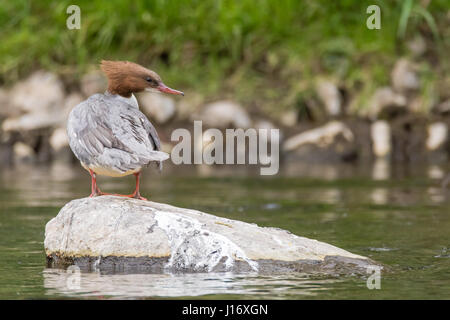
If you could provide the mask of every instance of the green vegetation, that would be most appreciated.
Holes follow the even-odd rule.
[[[389,73],[399,56],[408,55],[407,42],[419,34],[426,40],[427,54],[420,62],[427,74],[424,90],[428,96],[439,96],[449,88],[434,84],[448,74],[448,57],[449,41],[448,14],[450,5],[448,0],[418,1],[341,0],[337,1],[322,0],[310,1],[286,0],[273,1],[269,0],[212,1],[198,0],[71,1],[37,1],[17,0],[0,3],[0,82],[6,84],[16,81],[35,69],[44,68],[77,77],[102,59],[124,59],[139,62],[156,70],[173,86],[202,93],[206,97],[222,98],[233,97],[250,107],[257,105],[269,114],[291,107],[301,108],[313,94],[312,86],[317,76],[333,76],[347,92],[360,92],[367,97],[377,86],[389,84]],[[381,30],[369,30],[366,26],[366,7],[374,3],[381,7]],[[72,3],[81,7],[81,30],[66,29],[66,9]]]

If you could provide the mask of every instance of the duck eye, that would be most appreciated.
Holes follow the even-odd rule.
[[[153,81],[154,80],[150,77],[147,77],[146,80],[147,82],[152,83]]]

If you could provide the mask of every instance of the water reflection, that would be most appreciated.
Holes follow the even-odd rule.
[[[293,163],[285,165],[277,176],[259,177],[259,166],[214,166],[201,177],[193,167],[165,165],[163,173],[159,175],[152,167],[144,171],[142,185],[145,195],[158,202],[197,209],[233,219],[286,229],[295,234],[329,242],[356,253],[369,256],[375,260],[414,269],[407,277],[408,291],[396,296],[417,298],[428,297],[425,282],[447,279],[449,255],[448,244],[450,188],[441,188],[442,172],[449,172],[449,165],[419,166],[407,170],[405,165],[397,166],[380,161],[375,166],[353,165],[334,166]],[[341,279],[309,278],[300,274],[273,275],[237,274],[173,274],[121,275],[81,274],[81,290],[68,290],[67,275],[63,270],[43,270],[45,259],[43,249],[45,224],[56,215],[62,206],[72,199],[87,196],[90,191],[89,174],[77,164],[73,166],[56,162],[51,165],[23,165],[0,169],[0,281],[0,298],[84,297],[93,298],[194,297],[237,298],[298,299],[304,297],[359,298],[370,297],[364,282],[359,279]],[[116,178],[100,177],[100,183],[105,192],[128,193],[134,188],[134,177]],[[394,291],[380,290],[381,297],[392,298]],[[434,286],[433,290],[443,296],[446,288]],[[410,290],[411,278],[423,281]],[[424,275],[422,271],[426,265],[430,273]],[[405,286],[404,278],[396,288]]]
[[[437,165],[430,165],[432,166],[428,167],[427,174],[430,179],[437,179],[439,180],[444,178],[445,174],[444,170],[439,166]]]
[[[344,281],[336,279],[312,279],[302,274],[265,275],[251,274],[217,273],[163,274],[128,274],[102,275],[98,273],[81,273],[79,289],[70,289],[70,277],[75,275],[60,269],[44,269],[43,274],[45,287],[48,295],[63,295],[71,297],[81,296],[92,297],[102,296],[120,298],[157,297],[173,297],[213,295],[245,295],[258,296],[269,299],[286,298],[298,295],[314,296],[320,291],[328,289],[332,284]]]
[[[342,191],[336,188],[327,188],[322,191],[320,200],[330,204],[336,204],[342,202]]]
[[[375,204],[380,205],[384,205],[388,203],[388,189],[384,188],[375,188],[370,194],[372,202]]]
[[[13,199],[8,199],[12,201],[30,206],[49,205],[63,205],[64,202],[58,200],[63,198],[70,197],[73,193],[70,182],[76,177],[77,173],[69,164],[58,162],[54,162],[52,165],[39,167],[25,164],[16,166],[10,170],[1,170],[0,183],[5,186],[14,193]],[[86,181],[89,187],[88,181]]]
[[[442,188],[438,187],[431,187],[427,188],[427,191],[430,201],[436,204],[442,203],[446,201],[446,190]]]
[[[390,164],[388,159],[384,158],[377,158],[373,166],[372,171],[372,178],[375,180],[384,181],[382,180],[387,180],[389,179],[391,175]]]
[[[288,163],[277,177],[261,177],[261,185],[271,186],[270,179],[274,179],[273,185],[277,185],[277,178],[288,177],[292,181],[306,181],[303,179],[319,179],[323,181],[330,181],[330,186],[322,183],[310,188],[285,188],[281,185],[275,188],[260,188],[260,197],[279,200],[299,198],[303,201],[326,203],[334,205],[365,199],[376,205],[414,205],[419,201],[437,204],[445,203],[448,199],[449,190],[441,187],[441,181],[447,167],[434,165],[426,166],[419,172],[414,172],[415,175],[424,174],[428,176],[430,187],[418,192],[405,184],[401,186],[392,184],[404,178],[392,167],[387,159],[378,158],[372,167],[314,165]],[[61,207],[71,199],[88,196],[90,189],[90,175],[81,167],[62,162],[55,162],[47,166],[38,166],[27,164],[18,165],[7,170],[0,170],[0,184],[5,187],[2,206],[51,206]],[[157,201],[173,201],[187,194],[198,197],[208,196],[204,201],[214,201],[221,195],[213,196],[207,192],[212,187],[229,196],[235,192],[237,196],[253,197],[255,193],[254,187],[238,187],[229,177],[234,177],[250,179],[259,177],[259,168],[246,166],[196,166],[196,170],[183,168],[169,164],[164,167],[164,172],[160,174],[150,168],[143,173],[142,188],[147,195],[156,196]],[[134,181],[132,177],[119,178],[99,177],[101,189],[107,192],[130,193],[134,186]],[[332,184],[341,179],[368,178],[369,175],[373,182],[368,189],[357,189],[350,191],[340,186],[336,187]],[[207,186],[203,188],[180,183],[187,180],[196,181],[198,185]]]
[[[286,162],[283,167],[279,168],[281,173],[286,176],[299,176],[311,178],[318,178],[326,180],[333,180],[339,177],[343,176],[346,168],[344,166],[340,167],[335,165],[321,164],[317,164],[298,162],[293,161],[289,162]]]

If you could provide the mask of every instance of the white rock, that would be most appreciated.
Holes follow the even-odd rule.
[[[442,168],[436,165],[431,165],[427,170],[427,174],[428,178],[432,179],[441,180],[445,178],[445,171],[442,170]]]
[[[429,106],[426,105],[427,100],[423,98],[425,97],[420,96],[416,96],[412,98],[411,98],[408,103],[408,109],[413,112],[418,113],[422,112],[423,113],[427,112],[429,110]]]
[[[98,71],[94,71],[86,74],[81,78],[80,85],[82,93],[87,97],[97,93],[103,93],[106,91],[107,85],[107,81],[105,77],[102,72]]]
[[[154,120],[159,123],[165,123],[169,120],[174,116],[176,112],[175,103],[174,99],[166,95],[155,93],[146,93],[144,94],[140,94],[138,98],[141,111],[148,115],[150,118],[150,120]]]
[[[219,101],[212,103],[205,106],[198,117],[194,115],[195,120],[202,120],[206,126],[217,128],[224,128],[230,125],[236,128],[249,128],[251,125],[251,121],[249,116],[245,110],[238,104],[234,102],[228,101]]]
[[[12,107],[17,108],[20,110],[28,113],[33,112],[39,113],[56,111],[62,106],[64,98],[64,91],[63,84],[55,74],[43,71],[37,71],[27,79],[19,82],[11,89],[10,96]]]
[[[199,110],[203,103],[203,96],[194,92],[185,92],[185,96],[177,102],[176,109],[176,116],[178,120],[189,120],[193,114],[195,114]]]
[[[325,107],[328,115],[333,116],[338,116],[341,112],[342,97],[337,87],[333,82],[326,80],[319,80],[316,86],[316,91],[318,96],[322,103]]]
[[[377,205],[386,205],[389,201],[389,192],[387,188],[374,188],[370,193],[370,197],[373,203]]]
[[[14,98],[16,105],[11,108],[22,109],[25,114],[18,115],[9,117],[3,122],[2,127],[3,131],[7,132],[12,131],[26,131],[46,128],[59,127],[65,127],[70,110],[84,99],[80,93],[72,93],[64,97],[60,84],[53,74],[39,74],[33,76],[28,80],[15,86],[10,95],[18,95],[22,96],[29,91],[30,96],[27,98]],[[44,93],[50,91],[48,97],[44,98],[37,92],[41,86],[35,83],[41,78],[44,83],[42,87]],[[36,99],[36,107],[31,107],[29,99]],[[20,87],[24,89],[24,93],[19,91]],[[52,91],[56,89],[56,93]]]
[[[325,125],[321,127],[306,131],[296,135],[286,140],[283,145],[283,149],[286,151],[291,151],[296,149],[303,145],[308,144],[313,144],[324,148],[332,144],[338,135],[342,135],[346,140],[350,142],[354,140],[354,136],[351,130],[343,123],[339,121],[331,121]]]
[[[15,117],[19,116],[21,114],[21,110],[18,109],[12,106],[11,103],[10,94],[8,90],[1,88],[0,89],[0,118]]]
[[[406,98],[402,95],[394,92],[391,88],[387,87],[383,87],[376,90],[370,100],[368,106],[367,111],[369,118],[375,119],[382,110],[386,107],[394,106],[395,107],[405,107],[407,102]]]
[[[275,228],[258,227],[257,225],[218,217],[195,210],[185,209],[148,201],[109,196],[97,197],[74,200],[64,206],[56,217],[47,223],[45,231],[45,249],[50,265],[55,266],[66,263],[103,269],[128,271],[134,267],[141,271],[149,270],[158,271],[253,271],[268,272],[278,270],[312,272],[341,272],[343,267],[355,271],[355,263],[365,265],[373,263],[368,259],[328,244],[294,235],[287,231]]]
[[[281,115],[280,121],[284,126],[288,127],[292,127],[296,125],[298,116],[297,112],[294,110],[290,110],[285,112]]]
[[[3,122],[2,127],[3,131],[7,132],[12,131],[27,131],[44,128],[50,128],[56,126],[61,123],[63,118],[60,113],[52,115],[44,112],[34,113],[29,113],[17,118],[11,118],[7,119]]]
[[[29,146],[26,144],[22,142],[16,142],[13,147],[13,149],[14,157],[18,160],[28,159],[33,158],[35,154],[33,149]]]
[[[407,44],[407,46],[412,53],[417,57],[423,55],[427,49],[425,40],[421,36],[417,35],[414,39],[410,40]]]
[[[70,146],[69,145],[66,128],[56,128],[50,137],[50,144],[52,148],[54,151],[58,151],[68,146]]]
[[[83,97],[78,93],[72,93],[58,106],[58,110],[41,110],[24,114],[18,117],[12,117],[5,120],[2,125],[2,129],[6,132],[15,131],[27,131],[46,128],[59,127],[65,127],[66,125],[68,116],[72,108],[82,101]]]
[[[436,106],[436,111],[440,113],[446,113],[450,112],[450,99],[447,99],[447,100],[441,103]]]
[[[266,130],[276,129],[275,125],[271,122],[267,120],[259,120],[255,122],[254,127],[256,129],[268,129]]]
[[[279,129],[271,122],[267,120],[259,120],[254,123],[254,128],[258,130],[260,129],[264,129],[267,130],[267,137],[266,135],[262,135],[258,138],[263,139],[262,145],[263,144],[264,144],[271,141],[271,133],[270,135],[271,130],[275,129]],[[283,136],[282,132],[280,132],[279,139],[280,141],[283,140]]]
[[[430,124],[428,128],[428,135],[426,143],[427,149],[433,151],[438,149],[442,146],[444,145],[448,138],[448,128],[446,123],[442,122],[435,122],[437,123]]]
[[[377,157],[373,165],[372,170],[372,179],[377,181],[381,181],[388,180],[391,176],[391,167],[389,159],[385,157]]]
[[[73,108],[85,99],[79,92],[75,92],[71,93],[65,98],[63,108],[59,112],[61,115],[61,126],[65,127],[70,113]]]
[[[397,61],[395,65],[391,74],[391,79],[394,89],[399,92],[406,92],[410,90],[417,90],[420,86],[420,82],[418,77],[411,63],[407,60],[403,58]]]
[[[372,150],[375,156],[380,157],[385,157],[390,154],[391,150],[391,132],[389,124],[387,121],[380,120],[375,122],[371,125],[371,127]]]

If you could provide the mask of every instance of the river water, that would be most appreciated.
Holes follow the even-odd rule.
[[[74,289],[67,285],[70,275],[65,270],[47,269],[43,245],[45,224],[70,200],[88,195],[90,191],[89,173],[78,167],[56,162],[49,166],[25,165],[0,169],[0,299],[102,298],[157,298],[296,299],[450,299],[450,188],[444,189],[439,183],[450,167],[424,166],[390,168],[388,163],[380,162],[370,167],[285,165],[274,177],[262,177],[258,175],[259,169],[242,167],[166,167],[162,174],[149,168],[143,175],[142,194],[151,200],[194,209],[233,219],[286,229],[295,234],[323,241],[388,265],[392,271],[381,275],[381,289],[368,290],[365,277],[355,276],[340,277],[312,276],[301,274],[284,274],[268,275],[227,273],[106,275],[98,273],[82,273],[79,287]],[[134,178],[101,178],[98,183],[104,192],[130,193],[134,186]]]

